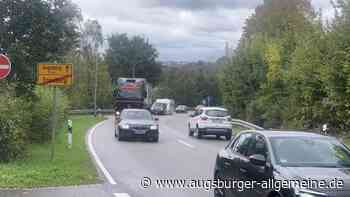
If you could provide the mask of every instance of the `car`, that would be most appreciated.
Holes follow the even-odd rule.
[[[165,115],[166,113],[166,104],[164,103],[154,103],[152,107],[151,108],[151,113],[155,115]]]
[[[202,108],[206,106],[203,105],[197,105],[194,110],[196,111],[201,109]]]
[[[183,105],[178,105],[180,106],[177,106],[175,110],[177,114],[178,113],[187,113],[187,106]]]
[[[206,135],[214,135],[218,138],[225,136],[226,140],[230,140],[232,136],[232,120],[227,109],[223,108],[215,107],[203,107],[199,108],[190,115],[190,119],[188,123],[189,136],[193,136],[196,135],[198,139]]]
[[[218,188],[214,189],[214,197],[243,197],[247,196],[252,197],[346,197],[350,196],[350,175],[349,171],[350,165],[350,152],[348,148],[335,138],[312,133],[293,131],[274,131],[260,130],[258,131],[245,131],[239,134],[217,155],[214,173],[214,179],[223,181],[228,180],[256,182],[255,186],[241,190],[233,187],[229,188]],[[273,180],[277,184],[290,184],[290,186],[284,187],[262,187],[258,186]],[[335,184],[344,185],[342,187],[330,189],[331,180]],[[313,185],[317,182],[326,185],[323,188]],[[310,180],[309,184],[304,180]]]
[[[120,141],[122,141],[131,138],[137,137],[141,137],[145,138],[150,141],[157,142],[159,141],[159,130],[158,119],[153,117],[151,113],[147,110],[141,109],[124,109],[120,115],[117,119],[116,124],[115,137]]]
[[[151,108],[151,112],[152,110],[155,114],[156,113],[159,111],[160,114],[158,115],[172,115],[175,111],[175,101],[172,99],[156,99],[156,100],[153,104]]]

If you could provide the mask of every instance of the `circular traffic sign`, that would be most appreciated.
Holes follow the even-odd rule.
[[[2,54],[0,54],[0,80],[6,78],[9,74],[11,71],[11,63],[8,57]]]

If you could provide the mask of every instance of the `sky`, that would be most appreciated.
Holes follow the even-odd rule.
[[[229,42],[232,47],[236,46],[241,36],[243,27],[247,18],[253,14],[255,7],[262,3],[263,0],[71,0],[80,7],[85,19],[96,19],[102,25],[104,36],[108,36],[114,33],[126,33],[131,36],[136,35],[140,35],[146,37],[155,46],[159,53],[159,61],[214,61],[225,54],[225,43]],[[311,0],[316,9],[322,9],[325,19],[330,19],[333,13],[329,0]]]

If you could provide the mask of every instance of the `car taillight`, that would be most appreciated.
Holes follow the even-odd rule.
[[[205,121],[208,120],[208,117],[203,116],[202,115],[201,120]]]

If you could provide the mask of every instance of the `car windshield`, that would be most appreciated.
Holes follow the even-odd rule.
[[[122,82],[118,82],[117,96],[121,98],[142,98],[143,94],[145,90],[144,91],[144,86],[139,84],[134,83]]]
[[[221,110],[209,110],[205,112],[206,115],[214,117],[225,117],[229,116],[229,113],[227,111]]]
[[[166,105],[167,104],[161,103],[155,103],[154,106],[155,109],[165,109]]]
[[[152,114],[151,116],[150,112],[146,111],[124,111],[121,115],[121,119],[126,120],[152,120]]]
[[[278,164],[288,167],[331,167],[335,168],[350,167],[350,153],[347,148],[335,139],[323,138],[310,138],[300,137],[277,137],[271,139],[271,142],[274,154]]]

